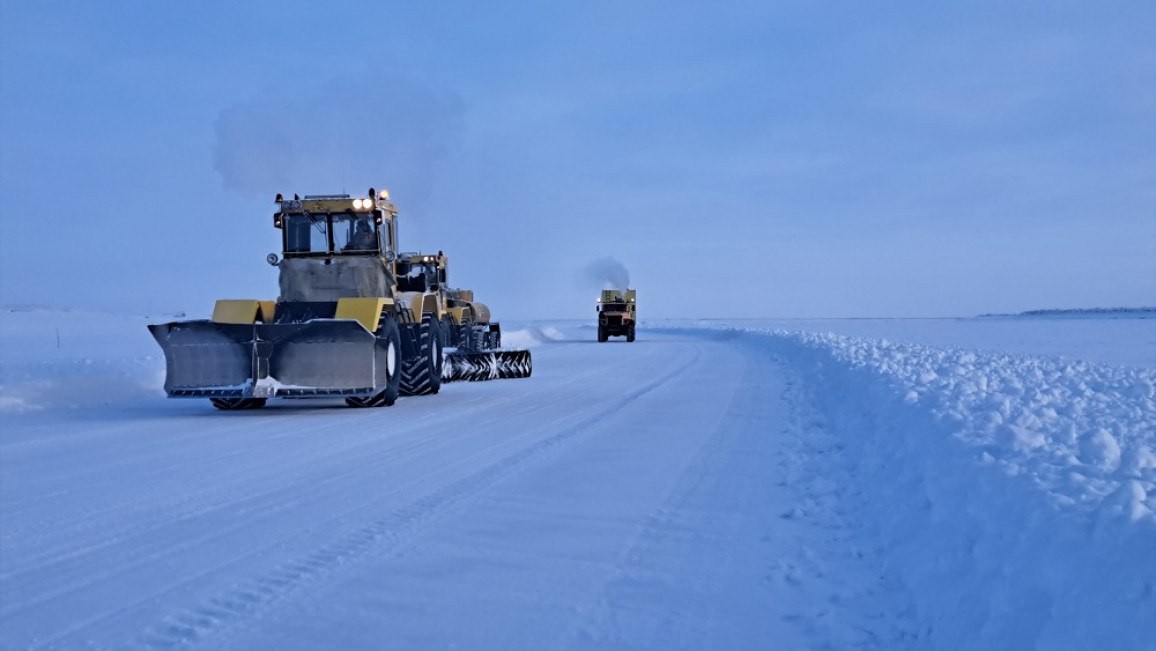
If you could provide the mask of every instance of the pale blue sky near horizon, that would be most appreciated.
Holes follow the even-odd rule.
[[[274,193],[361,193],[371,186],[389,188],[401,211],[401,248],[447,251],[453,284],[471,287],[503,319],[591,318],[598,285],[584,270],[609,255],[628,267],[643,318],[722,317],[952,316],[1040,309],[1155,305],[1156,292],[1156,3],[1004,2],[689,2],[433,3],[345,2],[152,3],[0,2],[0,302],[143,312],[177,310],[206,314],[216,298],[275,297],[278,278],[263,258],[280,244],[271,222]]]

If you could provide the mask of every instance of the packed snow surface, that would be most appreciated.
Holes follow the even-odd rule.
[[[1152,648],[1156,621],[1156,320],[1141,318],[644,322],[637,342],[596,343],[591,323],[506,323],[503,344],[533,349],[534,377],[527,379],[446,385],[438,396],[404,398],[388,409],[348,409],[339,401],[275,401],[260,411],[215,412],[206,401],[163,398],[163,358],[143,325],[161,320],[45,309],[0,312],[0,647],[5,648],[738,648]]]

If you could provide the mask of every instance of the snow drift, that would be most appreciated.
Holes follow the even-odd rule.
[[[823,423],[845,444],[857,484],[844,505],[880,544],[889,579],[910,591],[924,639],[936,648],[1140,648],[1156,638],[1156,452],[1156,371],[1038,358],[988,354],[826,334],[779,331],[750,335],[801,378]]]

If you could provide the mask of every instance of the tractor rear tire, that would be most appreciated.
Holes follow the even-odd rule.
[[[266,406],[267,398],[210,398],[211,404],[216,408],[222,410],[240,410],[260,408]]]
[[[392,315],[387,315],[383,319],[376,336],[378,340],[378,345],[384,346],[386,351],[386,386],[378,393],[366,398],[354,397],[349,397],[345,399],[346,404],[351,407],[360,408],[392,406],[399,395],[402,365],[400,358],[401,345],[400,332],[398,325]]]
[[[440,322],[430,314],[425,314],[420,325],[418,354],[416,358],[403,362],[400,389],[401,395],[433,395],[439,392],[442,379],[443,352]]]

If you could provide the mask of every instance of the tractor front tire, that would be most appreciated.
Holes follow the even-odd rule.
[[[601,326],[599,326],[598,331],[598,342],[605,342],[609,339],[605,329]]]
[[[402,363],[400,358],[401,350],[400,330],[393,316],[385,316],[376,334],[378,346],[382,346],[385,350],[386,386],[376,394],[366,398],[350,397],[345,399],[346,404],[351,407],[360,408],[391,406],[395,403],[400,391]]]
[[[635,342],[635,326],[632,324],[629,328],[626,338],[627,342]]]
[[[419,350],[416,358],[403,362],[402,369],[400,391],[401,395],[433,395],[439,392],[442,379],[443,351],[440,327],[441,323],[430,314],[426,314],[421,321],[419,335]]]

